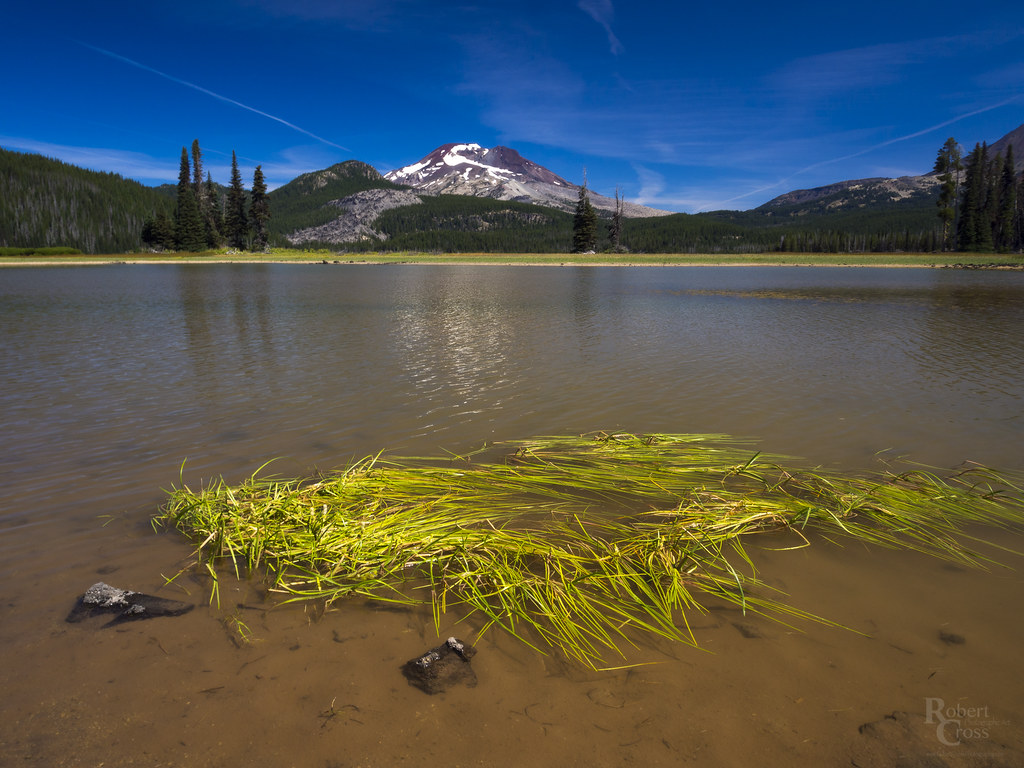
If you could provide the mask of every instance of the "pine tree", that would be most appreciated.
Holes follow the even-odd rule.
[[[190,179],[189,159],[187,151],[183,146],[181,156],[175,215],[175,246],[178,251],[198,252],[204,250],[206,243],[202,221]]]
[[[1015,224],[1017,236],[1017,241],[1014,248],[1015,252],[1024,249],[1024,173],[1021,173],[1016,195],[1016,205]]]
[[[965,176],[960,206],[961,210],[957,234],[958,251],[978,252],[992,249],[991,223],[986,217],[987,212],[988,172],[987,145],[977,144],[968,156],[964,168]]]
[[[157,214],[154,224],[153,232],[155,245],[166,251],[171,251],[174,247],[174,230],[173,221],[162,211]]]
[[[174,224],[164,212],[160,211],[156,216],[145,221],[142,231],[142,239],[143,243],[153,248],[163,251],[170,251],[175,249]]]
[[[248,231],[248,225],[245,207],[245,193],[242,183],[241,175],[239,171],[235,152],[232,151],[232,163],[231,180],[228,192],[224,216],[224,232],[231,247],[239,249],[245,249]]]
[[[1001,172],[1003,161],[1002,155],[998,155],[989,162],[987,158],[987,143],[983,142],[981,160],[983,193],[980,219],[977,224],[977,251],[982,252],[992,252],[994,248],[994,231],[997,212],[997,201],[998,187],[996,181]]]
[[[205,194],[208,206],[207,223],[207,244],[212,248],[218,247],[222,241],[224,227],[223,214],[220,197],[208,171],[205,186]]]
[[[612,252],[617,253],[622,252],[621,240],[623,208],[623,203],[617,186],[615,194],[615,210],[611,222],[608,227],[609,238]]]
[[[257,165],[254,174],[251,193],[250,214],[252,221],[254,233],[253,244],[253,250],[260,251],[266,251],[268,246],[268,240],[267,223],[271,216],[267,194],[267,190],[261,165]]]
[[[1014,251],[1018,248],[1018,237],[1016,216],[1017,208],[1017,197],[1015,164],[1012,145],[1007,145],[1007,155],[1003,161],[1000,177],[997,183],[999,188],[997,207],[994,230],[994,246],[997,251],[1003,253]]]
[[[590,202],[587,188],[586,175],[584,171],[584,180],[579,192],[579,197],[573,221],[573,253],[580,253],[594,252],[596,248],[597,214]]]
[[[198,139],[194,139],[191,149],[192,161],[192,188],[197,200],[200,204],[201,212],[203,208],[202,202],[205,195],[205,191],[203,185],[203,172],[201,152]]]
[[[950,232],[956,218],[956,207],[958,199],[959,176],[962,169],[961,150],[954,138],[950,136],[939,151],[933,171],[939,173],[940,187],[940,192],[937,204],[939,208],[938,216],[942,225],[942,250],[949,250],[950,244]]]

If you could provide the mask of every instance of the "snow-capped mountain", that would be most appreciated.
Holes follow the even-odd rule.
[[[439,147],[416,163],[384,174],[385,178],[395,183],[409,186],[426,193],[476,196],[538,204],[570,211],[576,208],[580,188],[547,169],[521,156],[516,150],[501,145],[488,149],[474,143],[451,143]],[[622,211],[626,217],[667,216],[670,212],[626,202]],[[615,211],[615,200],[599,195],[590,190],[590,201],[599,210]]]

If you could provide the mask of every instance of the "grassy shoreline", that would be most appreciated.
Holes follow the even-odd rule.
[[[941,253],[854,253],[850,254],[816,253],[704,254],[563,254],[421,253],[413,252],[358,254],[341,254],[328,251],[305,251],[294,249],[275,249],[268,253],[253,253],[220,251],[198,254],[163,254],[143,253],[87,255],[27,256],[0,256],[0,266],[71,266],[125,264],[279,264],[298,263],[350,265],[383,264],[573,266],[788,266],[964,268],[1024,269],[1024,257],[1008,254]]]

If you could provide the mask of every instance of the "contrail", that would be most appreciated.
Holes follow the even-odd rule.
[[[836,158],[820,161],[794,172],[788,176],[774,183],[715,204],[722,205],[781,186],[797,176],[820,167],[858,157],[884,147],[903,141],[915,138],[940,129],[962,120],[1006,105],[1020,99],[1022,95],[1016,95],[997,103],[983,107],[909,134],[884,141],[857,152]]]
[[[154,74],[176,83],[193,89],[219,100],[249,111],[282,124],[294,130],[325,144],[347,152],[352,150],[330,141],[283,119],[207,89],[195,84],[173,76],[128,58],[104,49],[79,41],[82,46],[101,54]]]

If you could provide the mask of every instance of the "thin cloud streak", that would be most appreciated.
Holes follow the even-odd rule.
[[[623,46],[614,33],[611,26],[611,22],[614,15],[614,9],[610,0],[579,0],[578,7],[589,15],[605,29],[608,37],[611,53],[617,55],[623,52]]]
[[[179,166],[157,160],[146,154],[122,150],[94,147],[88,147],[57,144],[19,137],[0,135],[0,145],[14,150],[40,154],[47,157],[60,159],[64,162],[102,172],[116,173],[127,178],[144,179],[172,182],[177,179]]]
[[[191,88],[214,98],[254,113],[274,121],[325,144],[350,153],[348,148],[330,141],[281,118],[194,84],[110,51],[79,41],[81,45],[93,51],[159,76],[178,84]]]
[[[784,178],[773,183],[725,200],[715,204],[720,207],[747,197],[768,191],[788,183],[798,176],[824,166],[856,158],[885,147],[925,135],[966,119],[1007,105],[1020,100],[1023,95],[1016,95],[1000,102],[977,109],[912,133],[881,142],[856,152],[839,157],[820,161],[800,169]],[[707,206],[701,210],[708,210]]]

